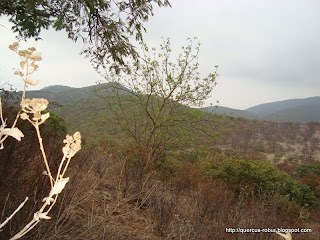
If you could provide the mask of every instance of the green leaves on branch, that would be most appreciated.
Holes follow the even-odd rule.
[[[130,57],[137,58],[137,53],[129,38],[133,35],[138,41],[142,41],[142,34],[145,29],[142,24],[148,20],[149,16],[153,16],[153,4],[156,3],[159,7],[170,6],[169,0],[127,0],[123,1],[103,0],[79,0],[75,1],[69,0],[35,0],[31,1],[19,0],[0,0],[0,16],[5,15],[9,16],[9,20],[14,24],[13,29],[21,39],[32,38],[39,39],[41,30],[51,27],[57,30],[65,30],[69,38],[76,42],[80,37],[86,45],[86,49],[82,52],[89,56],[96,67],[100,66],[105,67],[108,63],[118,71],[125,66],[124,58]]]

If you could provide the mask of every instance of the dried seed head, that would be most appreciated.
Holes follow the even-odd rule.
[[[73,136],[67,135],[63,142],[67,144],[61,149],[66,157],[69,158],[73,157],[81,148],[81,136],[80,132],[75,132]]]
[[[35,52],[37,53],[33,53],[30,57],[31,60],[36,61],[41,61],[42,60],[41,56],[41,52]]]
[[[33,116],[32,120],[34,121],[38,121],[40,120],[39,124],[41,124],[50,116],[48,113],[44,114],[40,113],[46,109],[49,103],[47,99],[39,98],[34,98],[32,99],[24,99],[21,103],[21,107],[25,114],[27,115],[22,114],[19,116],[23,119],[27,119],[28,117],[27,113],[33,114]]]
[[[22,57],[29,58],[31,56],[32,52],[27,50],[21,50],[17,53]]]
[[[12,43],[14,44],[9,45],[9,49],[13,51],[17,51],[19,46],[19,43],[17,42]]]
[[[32,52],[33,52],[37,49],[35,47],[31,47],[27,49],[30,50]]]
[[[13,74],[18,75],[22,77],[23,77],[24,74],[20,71],[13,72],[15,73]]]
[[[22,113],[21,115],[20,113],[20,118],[23,120],[25,120],[29,118],[28,114],[24,113]]]

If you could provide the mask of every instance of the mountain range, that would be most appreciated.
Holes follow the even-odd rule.
[[[215,107],[207,107],[203,108],[205,111],[212,112],[219,114],[223,114],[230,115],[234,117],[241,117],[249,119],[258,119],[278,121],[290,121],[304,123],[311,121],[315,121],[320,122],[320,96],[301,99],[293,99],[262,104],[251,107],[245,110],[240,110],[221,106]],[[97,101],[97,96],[93,90],[104,88],[104,89],[110,87],[109,83],[102,84],[79,88],[73,88],[71,87],[58,85],[46,87],[40,90],[34,91],[27,91],[27,98],[33,98],[37,97],[46,98],[51,102],[57,103],[63,106],[78,102],[81,100],[81,104],[87,101],[91,101],[91,107],[93,102]],[[109,94],[112,90],[103,90],[105,94]]]
[[[278,121],[290,121],[295,122],[306,123],[312,121],[320,122],[320,97],[309,97],[311,98],[299,99],[293,99],[261,104],[251,107],[245,110],[239,110],[225,107],[221,106],[215,107],[210,107],[204,108],[206,111],[213,112],[213,111],[218,114],[222,114],[231,115],[235,117],[241,117],[249,119],[256,119]]]

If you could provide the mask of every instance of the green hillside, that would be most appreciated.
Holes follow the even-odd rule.
[[[110,123],[114,117],[112,113],[105,107],[105,103],[102,99],[96,98],[86,98],[80,99],[74,102],[66,104],[59,108],[54,109],[53,111],[64,119],[68,127],[68,132],[81,131],[83,137],[87,143],[97,143],[101,141],[107,141],[111,139],[114,142],[122,142],[125,138],[123,134],[118,125]]]

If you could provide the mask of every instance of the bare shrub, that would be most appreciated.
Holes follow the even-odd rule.
[[[199,178],[199,171],[198,166],[189,162],[183,162],[177,170],[174,177],[173,181],[175,189],[179,192],[185,190],[194,190]]]

